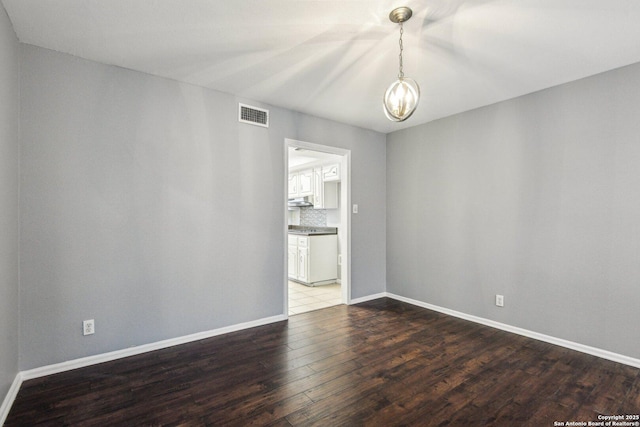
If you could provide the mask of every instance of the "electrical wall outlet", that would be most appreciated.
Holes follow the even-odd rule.
[[[95,324],[94,319],[89,319],[91,320],[87,320],[83,321],[83,335],[90,335],[95,333]]]
[[[503,307],[504,305],[504,296],[502,295],[496,295],[495,300],[495,305],[499,307]]]

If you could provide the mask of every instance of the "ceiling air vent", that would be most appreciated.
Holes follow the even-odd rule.
[[[239,122],[247,123],[264,127],[269,127],[269,112],[268,110],[255,107],[239,103]]]

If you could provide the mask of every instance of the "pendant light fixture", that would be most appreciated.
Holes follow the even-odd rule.
[[[403,43],[402,39],[403,31],[403,23],[411,18],[412,14],[412,10],[407,7],[400,7],[395,9],[390,13],[389,18],[392,22],[400,24],[400,34],[399,45],[400,49],[399,60],[399,70],[398,79],[389,86],[385,93],[383,100],[384,111],[387,117],[392,121],[401,122],[409,118],[413,113],[418,105],[420,94],[420,90],[418,84],[412,79],[404,76],[403,69]]]

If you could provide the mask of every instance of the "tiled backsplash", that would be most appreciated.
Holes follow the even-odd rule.
[[[327,227],[327,219],[326,210],[320,209],[314,209],[310,207],[300,207],[300,225],[304,226]]]

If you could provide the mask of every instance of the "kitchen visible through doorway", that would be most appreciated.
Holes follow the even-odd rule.
[[[346,150],[298,141],[286,140],[286,171],[288,179],[286,221],[286,256],[287,280],[285,290],[287,315],[294,315],[349,302],[349,259],[348,253],[349,199],[348,171],[350,160],[350,152]]]

